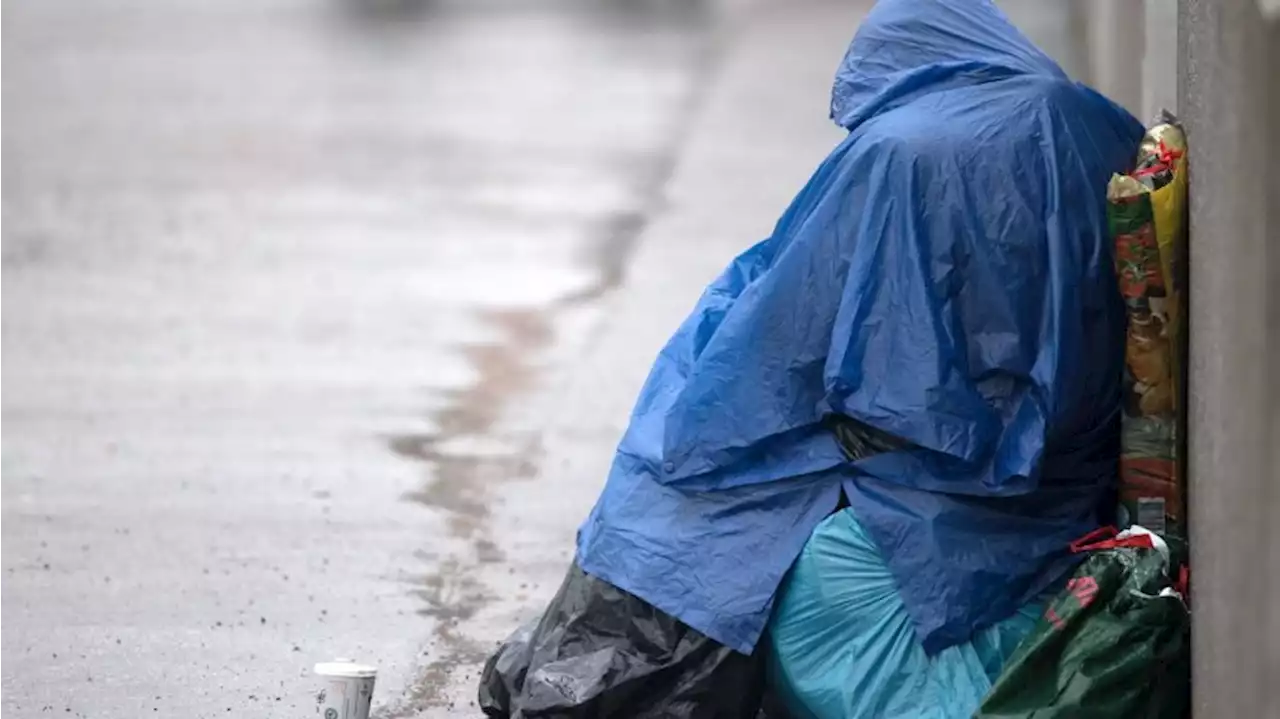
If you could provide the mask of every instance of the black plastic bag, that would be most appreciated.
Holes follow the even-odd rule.
[[[575,563],[541,619],[516,631],[487,662],[480,679],[479,704],[490,717],[596,717],[603,718],[660,717],[755,718],[761,709],[765,668],[763,649],[748,657],[718,643],[636,597],[582,571]]]

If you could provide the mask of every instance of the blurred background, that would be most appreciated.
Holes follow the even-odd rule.
[[[313,663],[343,656],[378,664],[377,716],[472,716],[476,671],[495,642],[545,604],[571,556],[574,529],[593,501],[636,389],[656,349],[706,282],[733,254],[762,236],[841,133],[825,118],[830,77],[870,2],[719,0],[40,0],[3,5],[3,606],[3,711],[13,716],[296,716],[314,711]],[[1260,357],[1277,328],[1274,193],[1263,182],[1276,158],[1276,9],[1254,0],[1005,0],[998,5],[1073,76],[1093,84],[1145,119],[1164,106],[1184,114],[1193,150],[1193,516],[1199,551],[1235,557],[1238,546],[1274,546],[1262,501],[1245,508],[1219,496],[1274,497],[1276,390]],[[1215,590],[1197,598],[1197,703],[1245,715],[1277,660],[1225,675],[1257,640],[1227,615],[1280,590],[1276,576],[1230,560],[1204,570]]]

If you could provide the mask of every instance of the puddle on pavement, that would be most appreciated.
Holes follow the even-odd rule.
[[[387,436],[387,447],[398,456],[431,465],[432,478],[420,489],[405,493],[404,498],[443,513],[449,537],[462,543],[463,549],[418,556],[432,565],[432,570],[416,577],[411,593],[423,604],[419,614],[436,620],[427,661],[416,682],[401,700],[378,715],[384,719],[411,717],[426,708],[449,705],[441,696],[456,666],[481,664],[492,650],[463,635],[458,626],[497,598],[468,568],[507,561],[488,524],[491,506],[502,484],[536,476],[540,452],[538,432],[499,427],[499,423],[509,404],[534,389],[539,377],[538,359],[554,342],[556,314],[597,300],[621,284],[626,259],[646,220],[642,213],[625,212],[606,222],[585,260],[597,270],[594,283],[545,307],[480,312],[479,321],[496,331],[497,341],[465,346],[461,350],[478,377],[468,388],[451,394],[446,408],[433,416],[437,432]]]
[[[389,448],[399,456],[432,464],[434,476],[422,489],[405,494],[404,498],[446,512],[450,533],[457,538],[494,546],[483,534],[494,483],[530,476],[536,467],[536,439],[529,436],[494,437],[495,427],[506,403],[533,387],[537,370],[530,361],[550,344],[552,337],[551,320],[544,311],[529,309],[485,312],[480,321],[498,330],[499,341],[461,349],[479,376],[471,386],[452,395],[447,407],[435,416],[436,434],[398,434],[387,438]]]
[[[537,377],[536,359],[553,341],[552,315],[545,309],[489,311],[480,315],[481,322],[497,330],[498,341],[462,349],[478,375],[475,383],[450,397],[449,406],[434,417],[438,432],[431,434],[404,434],[387,437],[389,450],[402,457],[431,464],[432,476],[422,489],[405,494],[404,498],[443,513],[448,533],[463,549],[443,549],[429,560],[433,569],[417,577],[411,592],[422,604],[418,614],[435,619],[426,665],[406,696],[379,716],[391,719],[414,716],[423,709],[444,703],[439,696],[456,666],[482,663],[491,648],[479,645],[462,634],[457,626],[496,598],[467,568],[480,564],[496,564],[506,560],[487,523],[491,506],[502,483],[533,477],[539,450],[536,432],[521,433],[497,427],[505,405],[532,389]]]
[[[506,483],[535,477],[541,457],[539,431],[501,425],[508,408],[537,387],[542,361],[556,342],[557,321],[576,308],[596,302],[622,283],[626,262],[648,219],[660,205],[662,192],[694,103],[692,94],[672,107],[674,133],[646,152],[646,159],[618,170],[635,192],[629,205],[590,222],[584,229],[590,238],[577,259],[580,267],[589,268],[590,283],[534,308],[481,311],[477,320],[496,331],[497,341],[460,348],[478,377],[472,385],[448,397],[447,407],[432,417],[437,430],[430,434],[402,434],[386,438],[390,451],[404,458],[430,465],[432,475],[423,487],[403,497],[442,514],[450,537],[419,557],[431,570],[417,577],[411,591],[422,604],[419,613],[435,620],[418,679],[399,700],[377,712],[379,719],[408,719],[432,708],[456,709],[444,691],[459,679],[473,681],[479,678],[471,669],[483,663],[494,648],[468,637],[461,625],[497,599],[494,589],[477,580],[475,568],[507,561],[489,525],[490,509]],[[687,43],[705,49],[707,18],[696,12],[679,18],[702,29],[682,28]],[[691,78],[708,72],[708,56],[695,52],[686,71]]]

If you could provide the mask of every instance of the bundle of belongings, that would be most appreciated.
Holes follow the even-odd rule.
[[[1041,620],[1019,645],[974,716],[981,719],[1090,717],[1100,719],[1188,717],[1190,706],[1190,620],[1186,599],[1186,571],[1173,575],[1171,568],[1185,562],[1185,543],[1166,540],[1136,524],[1121,533],[1107,527],[1072,544],[1073,551],[1086,557],[1057,597],[1044,610]]]
[[[1185,465],[1184,372],[1185,335],[1186,231],[1186,142],[1181,130],[1167,113],[1144,135],[1132,173],[1113,176],[1107,186],[1108,218],[1114,242],[1116,273],[1128,316],[1121,442],[1120,487],[1122,517],[1159,532],[1186,538],[1185,485],[1182,469]]]
[[[1139,661],[1111,674],[1133,684],[1158,667],[1175,690],[1185,647],[1186,611],[1174,581],[1176,561],[1153,544],[1090,551],[1076,540],[1116,521],[1121,414],[1133,382],[1125,373],[1127,313],[1118,285],[1108,221],[1107,180],[1132,170],[1144,129],[1127,111],[1067,77],[987,0],[880,0],[858,31],[835,78],[830,116],[848,131],[764,240],[737,257],[711,285],[652,365],[596,506],[579,530],[576,561],[545,614],[507,639],[484,667],[479,704],[490,717],[895,717],[1065,716],[1089,703],[1049,705],[1097,695],[1055,688],[1086,683],[1049,655],[1086,659],[1107,649],[1098,617],[1140,592],[1160,602],[1127,617],[1168,619]],[[1079,579],[1096,583],[1089,604],[1078,600]],[[1074,614],[1062,606],[1062,596],[1077,597]],[[1130,708],[1149,695],[1134,689]]]

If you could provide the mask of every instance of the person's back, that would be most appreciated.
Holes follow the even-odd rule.
[[[1122,109],[1067,77],[1010,25],[989,2],[884,0],[872,10],[851,45],[832,89],[832,118],[850,131],[783,215],[770,238],[743,253],[712,286],[657,359],[622,440],[605,492],[579,534],[578,560],[585,570],[639,596],[726,644],[748,651],[763,628],[774,590],[816,520],[844,493],[887,556],[925,645],[935,650],[999,619],[1070,566],[1062,550],[1070,539],[1096,526],[1098,500],[1114,480],[1123,319],[1107,242],[1104,191],[1109,175],[1129,164],[1142,127]],[[831,417],[844,417],[899,439],[904,447],[849,464],[828,425]],[[759,528],[761,506],[793,531],[779,537]],[[738,577],[738,555],[753,557],[753,572]],[[703,552],[708,537],[724,537],[713,553]]]

